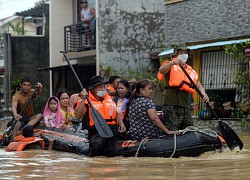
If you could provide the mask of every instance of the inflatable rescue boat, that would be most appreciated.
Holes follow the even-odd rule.
[[[212,151],[221,150],[222,146],[221,140],[218,136],[214,131],[204,130],[191,129],[186,131],[181,135],[176,136],[172,135],[168,135],[157,139],[150,139],[146,138],[141,140],[126,140],[111,142],[107,143],[105,149],[104,148],[101,155],[111,157],[115,156],[134,157],[134,156],[141,157],[181,157],[179,156],[193,157],[198,156],[205,152]],[[53,142],[52,147],[53,150],[76,153],[81,154],[88,156],[89,154],[89,142],[86,134],[82,133],[58,129],[46,128],[42,127],[38,127],[35,131],[35,135],[45,140],[45,147],[49,147],[49,143]]]

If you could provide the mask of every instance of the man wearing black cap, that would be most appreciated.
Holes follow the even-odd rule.
[[[172,130],[178,130],[186,128],[188,126],[193,126],[193,121],[190,112],[189,108],[188,99],[189,93],[194,94],[194,90],[193,86],[188,79],[180,67],[180,65],[185,68],[189,75],[196,84],[198,88],[204,96],[203,101],[208,102],[209,99],[204,89],[201,84],[198,80],[198,74],[193,70],[191,66],[187,65],[186,62],[188,58],[188,50],[186,44],[180,44],[175,46],[172,61],[166,63],[160,67],[159,72],[164,75],[164,78],[166,86],[164,104],[164,118],[166,127]]]
[[[84,100],[86,99],[86,95],[88,95],[91,102],[94,107],[102,116],[106,121],[106,122],[110,127],[115,137],[119,135],[119,132],[124,132],[126,129],[116,110],[116,105],[108,94],[106,90],[107,84],[101,76],[95,76],[91,78],[90,82],[90,86],[88,86],[89,91],[88,94],[85,88],[81,92],[82,101],[79,105],[76,110],[76,115],[79,119],[86,115],[86,119],[90,120],[89,121],[89,131],[90,151],[90,155],[92,156],[101,155],[106,143],[106,139],[102,137],[99,135],[95,126],[94,120],[91,113],[90,106],[88,105],[88,101]],[[119,125],[117,123],[118,121]]]

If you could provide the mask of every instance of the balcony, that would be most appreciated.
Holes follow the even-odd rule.
[[[87,54],[95,54],[96,44],[96,34],[95,27],[93,26],[88,26],[84,27],[81,22],[79,23],[65,26],[64,29],[64,47],[65,51],[70,52],[77,52],[79,53],[89,51]],[[91,50],[95,50],[91,52]]]

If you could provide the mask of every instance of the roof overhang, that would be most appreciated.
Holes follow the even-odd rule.
[[[69,65],[59,65],[61,66],[47,67],[41,68],[37,68],[38,71],[44,71],[53,70],[57,70],[70,69]],[[76,68],[78,67],[89,66],[97,65],[95,63],[89,62],[87,63],[81,64],[77,64],[71,65]]]
[[[250,41],[250,39],[242,39],[240,40],[221,41],[212,43],[202,44],[197,45],[187,46],[188,49],[193,50],[208,48],[212,47],[225,46],[223,45],[235,44],[242,43],[248,41]],[[162,56],[174,54],[174,50],[175,49],[171,48],[164,51],[157,55],[160,56]]]
[[[27,10],[26,10],[19,12],[17,12],[13,15],[17,16],[28,17],[30,16],[31,17],[43,17],[44,12],[46,15],[46,12],[49,12],[49,4],[45,2],[43,3],[45,4],[39,4],[34,7]]]

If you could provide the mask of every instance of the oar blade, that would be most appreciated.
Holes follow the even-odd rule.
[[[8,127],[5,131],[3,135],[3,139],[1,141],[0,147],[4,147],[8,145],[9,144],[12,131],[12,127],[10,127],[12,126]]]
[[[95,126],[98,132],[101,137],[108,138],[113,137],[113,133],[108,125],[102,116],[95,108],[91,108],[91,114],[93,118],[93,120],[95,124]]]
[[[219,120],[218,123],[219,121],[219,128],[221,132],[223,137],[225,140],[227,144],[230,149],[231,150],[232,150],[236,147],[239,147],[240,151],[242,149],[244,145],[243,143],[238,136],[234,131],[232,128],[231,128],[225,123]]]
[[[86,97],[88,102],[90,106],[92,111],[91,112],[95,126],[100,136],[106,138],[113,137],[113,133],[108,125],[104,119],[101,115],[93,106],[87,95]],[[82,90],[83,88],[83,86],[74,69],[70,62],[68,56],[67,58],[66,52],[62,51],[63,55],[64,55],[65,59],[70,67],[81,88]]]

